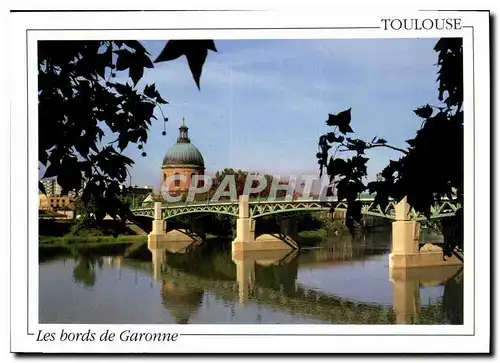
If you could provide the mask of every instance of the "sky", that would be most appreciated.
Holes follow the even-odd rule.
[[[140,157],[141,151],[134,145],[128,147],[124,153],[136,162],[131,170],[131,185],[152,185],[157,189],[160,183],[162,158],[178,137],[178,129],[184,116],[191,141],[203,153],[207,175],[226,167],[284,176],[318,173],[316,154],[319,135],[332,130],[325,123],[329,113],[337,113],[351,107],[352,117],[351,126],[355,132],[354,137],[370,140],[375,136],[382,137],[395,146],[406,147],[405,140],[412,138],[421,125],[421,120],[411,111],[426,103],[437,104],[437,54],[433,50],[436,39],[332,39],[268,40],[216,40],[217,53],[209,51],[201,79],[201,90],[197,89],[184,56],[173,61],[156,64],[154,69],[147,70],[139,86],[154,82],[168,104],[161,107],[169,120],[165,125],[167,134],[162,136],[164,125],[160,118],[153,122],[145,149],[147,157]],[[366,152],[371,159],[368,164],[368,174],[371,179],[392,159],[400,158],[399,152],[379,148]],[[159,55],[166,41],[142,41],[154,60]]]

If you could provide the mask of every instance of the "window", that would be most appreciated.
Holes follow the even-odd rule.
[[[175,178],[174,185],[176,187],[180,187],[180,175],[177,173],[175,173],[174,178]]]

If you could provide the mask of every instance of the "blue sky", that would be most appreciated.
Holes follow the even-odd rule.
[[[437,104],[437,54],[432,50],[437,39],[317,39],[313,40],[216,40],[217,53],[209,52],[201,80],[201,91],[198,90],[191,76],[185,57],[155,65],[155,69],[148,70],[142,82],[155,84],[169,104],[162,107],[169,120],[166,126],[167,135],[162,137],[163,121],[154,121],[145,150],[148,156],[144,159],[133,145],[124,152],[136,161],[131,171],[132,184],[159,186],[161,162],[165,153],[176,140],[182,117],[186,118],[191,140],[203,153],[208,175],[226,167],[284,175],[318,173],[316,156],[318,136],[331,129],[324,124],[329,114],[352,107],[352,125],[357,137],[371,140],[374,136],[383,137],[396,146],[406,146],[404,140],[413,137],[422,122],[411,110],[425,103]],[[368,152],[371,159],[368,165],[369,177],[373,177],[390,159],[399,157],[399,153],[388,150],[376,149]],[[143,41],[154,59],[160,52],[166,41]]]

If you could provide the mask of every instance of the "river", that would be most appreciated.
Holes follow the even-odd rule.
[[[312,247],[290,252],[260,252],[241,260],[232,260],[230,241],[210,240],[196,246],[172,242],[154,250],[149,250],[147,244],[124,245],[111,248],[74,249],[49,255],[41,250],[39,272],[39,323],[111,324],[169,324],[176,323],[205,324],[390,324],[394,323],[417,324],[463,324],[463,275],[460,267],[390,271],[388,267],[389,237],[384,234],[373,234],[360,239],[349,237],[329,237]]]

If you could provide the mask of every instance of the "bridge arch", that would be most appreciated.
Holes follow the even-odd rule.
[[[249,217],[255,219],[266,216],[292,212],[308,212],[327,211],[331,209],[331,203],[335,204],[335,210],[346,211],[346,202],[309,200],[275,201],[254,201],[248,201]],[[206,203],[200,203],[169,205],[162,207],[162,220],[170,219],[176,216],[198,213],[208,213],[223,214],[238,217],[239,211],[239,206],[237,203],[225,202],[208,202]],[[383,218],[390,220],[395,220],[395,212],[394,207],[396,204],[393,200],[384,208],[375,205],[373,198],[365,198],[361,200],[363,204],[362,210],[362,214],[368,216]],[[452,216],[460,206],[456,201],[451,201],[445,200],[431,208],[430,219],[434,219]],[[134,214],[142,216],[153,217],[153,207],[148,208],[140,208],[132,211]],[[412,210],[411,220],[420,221],[427,219],[425,216]]]
[[[235,213],[227,211],[221,211],[209,209],[207,210],[188,210],[173,214],[163,216],[163,220],[166,220],[181,216],[192,214],[217,214],[228,215],[236,218],[238,217],[237,213]]]
[[[308,213],[322,211],[328,211],[331,209],[327,206],[323,207],[309,208],[298,208],[282,209],[265,212],[259,213],[251,213],[250,216],[254,219],[255,219],[267,216],[295,212],[304,213]],[[338,209],[341,210],[343,209]]]

